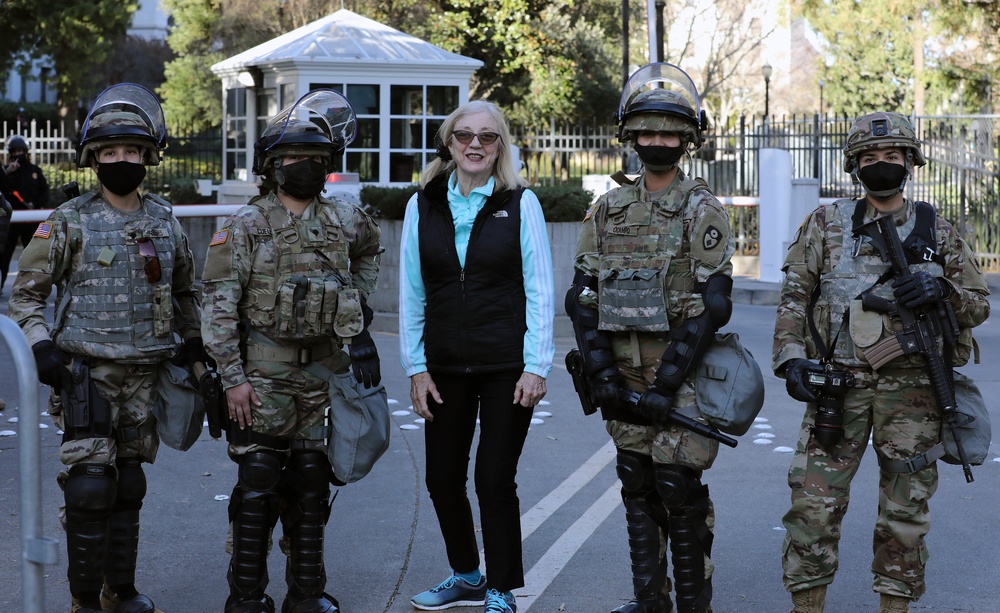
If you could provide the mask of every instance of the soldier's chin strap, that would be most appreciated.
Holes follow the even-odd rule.
[[[715,332],[727,324],[731,316],[732,310],[731,294],[733,283],[731,276],[716,274],[708,278],[703,286],[702,296],[705,308],[700,315],[686,319],[680,326],[671,330],[669,336],[669,344],[661,359],[661,364],[656,372],[654,386],[671,393],[677,390],[692,371],[699,363],[713,341]]]

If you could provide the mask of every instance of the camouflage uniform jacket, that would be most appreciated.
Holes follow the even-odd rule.
[[[39,226],[19,260],[19,271],[10,301],[10,316],[20,325],[31,345],[50,339],[63,351],[127,363],[155,363],[171,356],[178,345],[174,333],[185,339],[200,335],[199,308],[194,282],[195,266],[186,236],[165,200],[142,195],[138,212],[123,212],[108,204],[98,192],[90,192],[62,204]],[[57,288],[56,320],[50,332],[43,312],[53,285]]]
[[[836,337],[833,360],[843,366],[870,369],[862,349],[890,336],[898,324],[898,320],[886,314],[864,312],[855,298],[862,292],[871,289],[879,297],[892,300],[891,280],[873,288],[873,284],[889,266],[867,240],[858,243],[856,253],[851,220],[857,201],[845,199],[817,208],[805,219],[788,251],[783,267],[785,278],[776,320],[772,364],[775,373],[783,375],[785,362],[798,358],[818,359],[824,357],[809,331],[808,314],[810,300],[816,286],[820,284],[821,292],[813,309],[813,317],[823,344],[827,345]],[[957,367],[966,363],[973,349],[971,330],[989,316],[988,288],[983,273],[973,253],[947,221],[937,215],[935,229],[936,249],[942,262],[909,266],[913,271],[922,269],[944,278],[952,290],[948,298],[961,331],[952,359]],[[894,215],[900,239],[904,240],[914,228],[914,203],[906,199],[903,207]],[[887,363],[892,368],[923,368],[923,361],[919,356],[897,356]],[[865,222],[877,216],[874,207],[866,202]]]
[[[702,182],[687,181],[681,171],[660,199],[652,201],[644,186],[644,175],[601,196],[586,214],[578,243],[575,266],[581,272],[598,278],[598,305],[601,330],[615,332],[665,332],[686,319],[700,314],[705,309],[697,286],[714,274],[731,275],[731,259],[735,250],[726,211]]]
[[[204,286],[203,335],[206,348],[218,365],[226,389],[246,382],[241,347],[241,329],[251,328],[280,344],[293,347],[341,341],[360,332],[363,326],[359,298],[365,300],[375,291],[380,259],[380,231],[376,222],[360,208],[340,200],[330,201],[320,198],[312,201],[303,217],[291,215],[273,193],[254,199],[231,216],[210,242],[203,278]],[[306,294],[295,294],[297,286]]]

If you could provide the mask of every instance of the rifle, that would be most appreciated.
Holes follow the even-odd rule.
[[[205,407],[209,433],[213,439],[219,439],[222,435],[223,416],[228,417],[227,400],[221,382],[221,378],[218,371],[201,362],[194,362],[192,369],[194,374],[198,381],[200,391]]]
[[[910,309],[865,291],[861,296],[863,309],[893,315],[899,318],[902,328],[896,335],[871,347],[869,362],[875,369],[898,355],[919,354],[923,356],[930,381],[945,423],[953,437],[966,480],[971,483],[974,479],[958,430],[972,421],[972,417],[958,413],[950,369],[946,368],[936,340],[943,337],[945,347],[950,347],[958,336],[958,327],[954,312],[947,302]],[[855,237],[868,236],[881,257],[889,264],[894,277],[902,277],[910,274],[904,249],[891,215],[882,215],[860,226],[855,231]]]
[[[584,372],[582,355],[579,349],[573,349],[566,355],[566,366],[573,380],[574,385],[586,415],[594,414],[598,407],[593,395],[589,380]],[[685,428],[695,433],[734,448],[738,445],[738,441],[701,422],[681,414],[673,410],[661,412],[662,424],[672,423]],[[623,401],[633,407],[637,407],[642,394],[624,387],[621,392]]]

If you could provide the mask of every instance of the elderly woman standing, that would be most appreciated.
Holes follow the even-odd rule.
[[[544,396],[554,354],[553,328],[554,292],[550,249],[540,203],[518,175],[510,154],[510,132],[501,110],[491,102],[473,101],[453,111],[438,130],[438,157],[425,168],[421,190],[408,202],[401,244],[400,297],[400,350],[402,365],[410,380],[414,412],[426,419],[426,483],[439,520],[452,573],[444,582],[411,598],[414,608],[426,610],[485,604],[484,613],[515,613],[516,607],[512,589],[524,586],[516,470],[534,407]],[[480,509],[487,578],[479,570],[480,559],[466,483],[477,416],[480,422],[480,439],[476,456],[475,483]]]

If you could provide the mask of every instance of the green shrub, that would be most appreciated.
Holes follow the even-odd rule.
[[[537,196],[547,222],[578,222],[582,220],[593,199],[591,192],[580,187],[568,186],[535,186],[530,188]],[[388,187],[366,186],[361,189],[361,201],[364,208],[378,218],[399,220],[404,218],[406,204],[420,186],[414,185],[402,187]]]
[[[417,184],[403,187],[390,187],[366,186],[361,189],[360,196],[362,205],[369,213],[378,218],[393,220],[402,220],[404,217],[406,204],[415,192],[420,188]]]
[[[546,222],[578,222],[582,221],[593,200],[592,192],[581,187],[556,185],[558,186],[531,186],[531,191],[535,193],[540,203]]]

